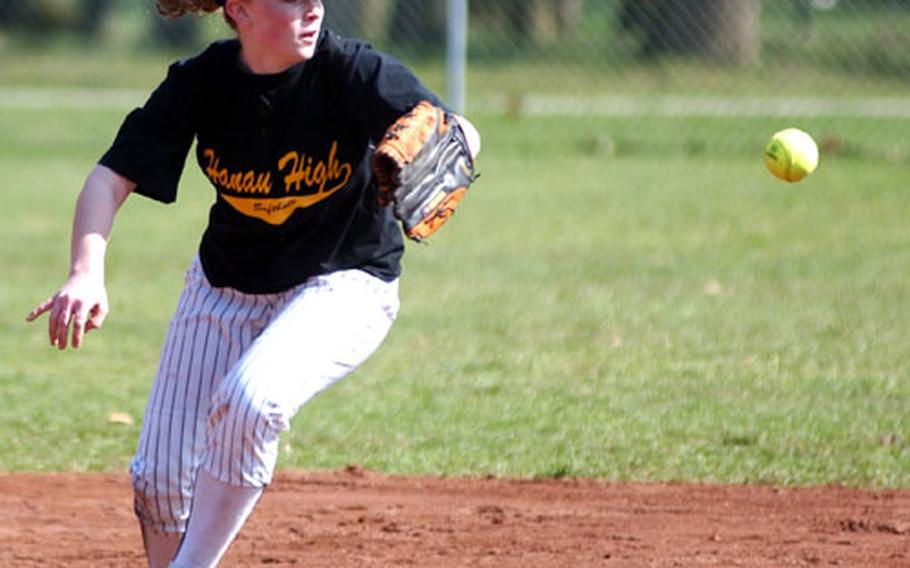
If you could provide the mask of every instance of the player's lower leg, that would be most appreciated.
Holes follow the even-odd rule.
[[[220,481],[201,468],[196,479],[193,503],[186,534],[171,568],[199,568],[216,566],[241,528],[262,495],[263,487],[250,487],[230,485]]]
[[[182,533],[160,531],[153,528],[140,521],[144,547],[146,552],[147,563],[149,568],[167,568],[175,556],[181,541]]]

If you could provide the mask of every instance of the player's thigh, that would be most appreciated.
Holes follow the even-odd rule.
[[[388,333],[398,311],[398,283],[384,281],[359,270],[349,270],[320,277],[297,289],[273,320],[256,340],[225,380],[220,398],[225,402],[231,400],[264,401],[273,409],[280,408],[283,419],[289,419],[302,404],[358,367],[378,348]],[[280,424],[280,429],[286,428],[288,424]]]
[[[187,272],[184,289],[177,309],[170,323],[161,354],[157,376],[149,402],[149,411],[205,417],[208,412],[212,391],[254,341],[265,325],[269,307],[268,303],[255,296],[242,294],[232,289],[211,287],[204,275],[197,259]]]

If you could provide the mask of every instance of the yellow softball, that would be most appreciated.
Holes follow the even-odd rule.
[[[765,162],[768,169],[772,174],[781,179],[790,182],[798,182],[813,172],[817,168],[819,155],[817,145],[811,136],[802,130],[795,128],[788,128],[774,134],[765,149]]]

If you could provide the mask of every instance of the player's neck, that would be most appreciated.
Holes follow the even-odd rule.
[[[243,70],[253,74],[266,75],[278,74],[283,72],[302,61],[287,61],[272,56],[268,53],[258,53],[255,49],[242,45],[238,58],[239,64]]]

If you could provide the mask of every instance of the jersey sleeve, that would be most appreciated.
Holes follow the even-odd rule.
[[[343,99],[347,100],[349,112],[362,118],[367,125],[371,140],[375,142],[381,139],[388,127],[423,100],[427,100],[438,106],[444,106],[437,96],[428,89],[409,68],[392,56],[376,51],[366,43],[352,42],[344,48],[346,63],[343,67],[346,71],[343,88],[344,95]]]
[[[111,146],[98,162],[108,167],[137,184],[135,192],[163,203],[170,203],[176,199],[178,183],[184,167],[187,155],[195,136],[195,126],[193,106],[197,97],[190,76],[191,69],[184,63],[175,63],[169,69],[167,77],[153,92],[143,106],[130,112],[124,120]]]

